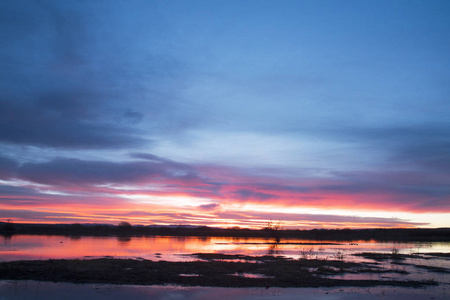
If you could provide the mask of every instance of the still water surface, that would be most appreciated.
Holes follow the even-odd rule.
[[[427,300],[431,299],[440,300],[448,299],[447,287],[432,287],[425,289],[420,288],[416,289],[392,287],[356,288],[352,287],[334,288],[237,288],[193,287],[161,286],[131,286],[121,285],[60,283],[25,281],[0,281],[0,299],[41,300],[80,300],[119,300],[123,299],[144,300],[208,300],[212,299],[219,300],[263,300],[267,299],[276,300],[368,300]]]
[[[109,256],[120,258],[142,258],[154,260],[179,261],[195,260],[191,253],[209,253],[259,255],[281,255],[294,258],[333,258],[338,252],[344,254],[347,261],[362,262],[366,259],[351,254],[365,252],[392,253],[393,249],[403,254],[422,253],[450,253],[450,243],[384,243],[372,241],[314,241],[290,239],[284,240],[278,245],[272,243],[271,239],[251,238],[202,237],[134,237],[130,238],[108,237],[79,237],[32,235],[16,235],[11,237],[0,238],[0,261],[70,258],[89,258]],[[430,272],[413,266],[418,264],[450,269],[450,260],[446,258],[427,259],[426,255],[418,259],[406,259],[402,265],[390,265],[389,261],[381,263],[386,268],[406,268],[407,275],[389,274],[352,274],[336,275],[342,279],[352,279],[346,277],[355,276],[359,279],[374,279],[435,280],[439,285],[422,288],[379,287],[363,288],[348,287],[336,288],[292,288],[284,289],[193,287],[165,286],[133,286],[98,284],[82,284],[0,280],[0,300],[8,299],[36,300],[69,299],[106,299],[111,300],[128,298],[137,299],[155,299],[159,300],[174,299],[186,300],[201,299],[232,299],[247,300],[264,299],[345,300],[362,299],[366,300],[447,299],[450,288],[450,272],[442,273]]]
[[[281,255],[294,258],[299,258],[303,255],[309,255],[320,258],[331,258],[339,251],[352,260],[362,260],[350,254],[362,252],[391,252],[393,248],[398,249],[400,253],[407,254],[416,253],[439,252],[450,253],[450,243],[441,243],[437,242],[429,243],[384,243],[372,241],[315,241],[292,239],[284,240],[279,244],[273,244],[270,239],[252,238],[206,237],[164,237],[160,236],[146,237],[78,237],[31,235],[15,235],[8,238],[0,237],[0,261],[47,259],[98,257],[110,256],[115,257],[137,257],[154,260],[180,261],[192,260],[196,258],[185,255],[199,252],[206,253],[238,254],[249,255]]]

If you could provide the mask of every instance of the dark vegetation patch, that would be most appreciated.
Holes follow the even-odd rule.
[[[63,259],[59,260],[16,261],[0,263],[0,279],[19,280],[31,280],[61,282],[88,283],[128,284],[137,285],[157,285],[172,284],[188,286],[246,287],[318,287],[353,286],[364,287],[381,285],[400,286],[420,286],[436,284],[437,283],[429,281],[373,280],[348,280],[327,278],[320,275],[354,272],[356,267],[369,273],[369,268],[363,264],[333,260],[296,260],[277,257],[270,259],[266,257],[238,257],[244,261],[235,262],[216,259],[231,259],[230,255],[206,256],[197,252],[196,257],[202,257],[208,261],[174,262],[145,260],[102,258],[98,259],[72,260]],[[259,276],[251,277],[244,274],[254,274]],[[370,269],[374,272],[378,271]]]
[[[407,263],[399,261],[392,261],[391,264],[396,265],[405,266],[412,265],[409,263]]]
[[[241,245],[289,245],[293,245],[312,246],[333,245],[342,245],[342,243],[321,242],[320,242],[234,242],[230,243],[218,243],[216,244],[221,244],[228,245],[226,244]]]
[[[410,254],[402,254],[382,253],[368,252],[365,252],[361,253],[356,253],[351,255],[356,256],[358,256],[363,257],[368,259],[372,259],[377,261],[390,260],[399,261],[404,260],[407,258],[421,258],[421,256],[420,255]]]
[[[440,273],[450,273],[450,270],[448,268],[432,266],[422,265],[415,264],[414,267],[428,270],[429,271]]]
[[[251,256],[236,254],[230,254],[210,253],[195,253],[191,254],[186,254],[186,256],[191,256],[204,260],[237,260],[258,261],[265,261],[282,260],[286,260],[289,259],[282,256],[273,256],[269,255],[259,256]]]
[[[450,253],[419,253],[422,255],[434,257],[445,258],[450,258]],[[419,254],[418,252],[417,254]]]
[[[391,273],[404,274],[408,274],[410,273],[405,270],[399,269],[391,269],[373,268],[360,268],[353,271],[354,272],[350,271],[347,273],[354,273],[358,274],[363,273],[373,273],[371,274],[380,273]]]

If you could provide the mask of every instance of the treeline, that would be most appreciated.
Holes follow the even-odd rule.
[[[212,237],[247,237],[270,238],[278,239],[282,243],[284,239],[294,239],[342,241],[368,240],[387,241],[416,241],[420,242],[443,241],[450,241],[450,228],[422,229],[325,229],[299,230],[277,230],[276,233],[269,228],[258,230],[252,229],[230,228],[227,229],[203,226],[198,227],[190,226],[133,226],[126,222],[122,222],[118,226],[105,224],[14,224],[10,222],[0,222],[0,234],[5,235],[23,234],[42,235],[89,236],[189,236]]]

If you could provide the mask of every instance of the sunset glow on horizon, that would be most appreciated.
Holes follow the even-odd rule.
[[[185,225],[263,229],[270,220],[281,221],[286,229],[343,228],[420,228],[450,227],[450,67],[450,3],[446,1],[270,1],[100,1],[7,1],[0,4],[0,10],[6,17],[0,19],[0,34],[5,42],[0,48],[2,67],[0,87],[0,221],[10,220],[16,223],[98,223],[117,224],[124,220],[134,225]]]

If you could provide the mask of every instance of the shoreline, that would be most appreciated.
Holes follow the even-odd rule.
[[[436,228],[432,229],[418,228],[388,228],[366,229],[318,229],[304,230],[284,229],[276,230],[266,229],[221,228],[202,226],[181,226],[177,227],[159,226],[145,226],[141,225],[129,226],[119,226],[104,224],[36,224],[10,223],[0,222],[0,235],[6,237],[10,237],[14,235],[59,235],[76,237],[89,236],[145,237],[148,236],[183,236],[216,237],[261,238],[272,240],[277,243],[283,240],[293,239],[323,241],[355,241],[359,240],[364,241],[372,240],[381,242],[385,241],[408,242],[450,242],[450,228]]]

